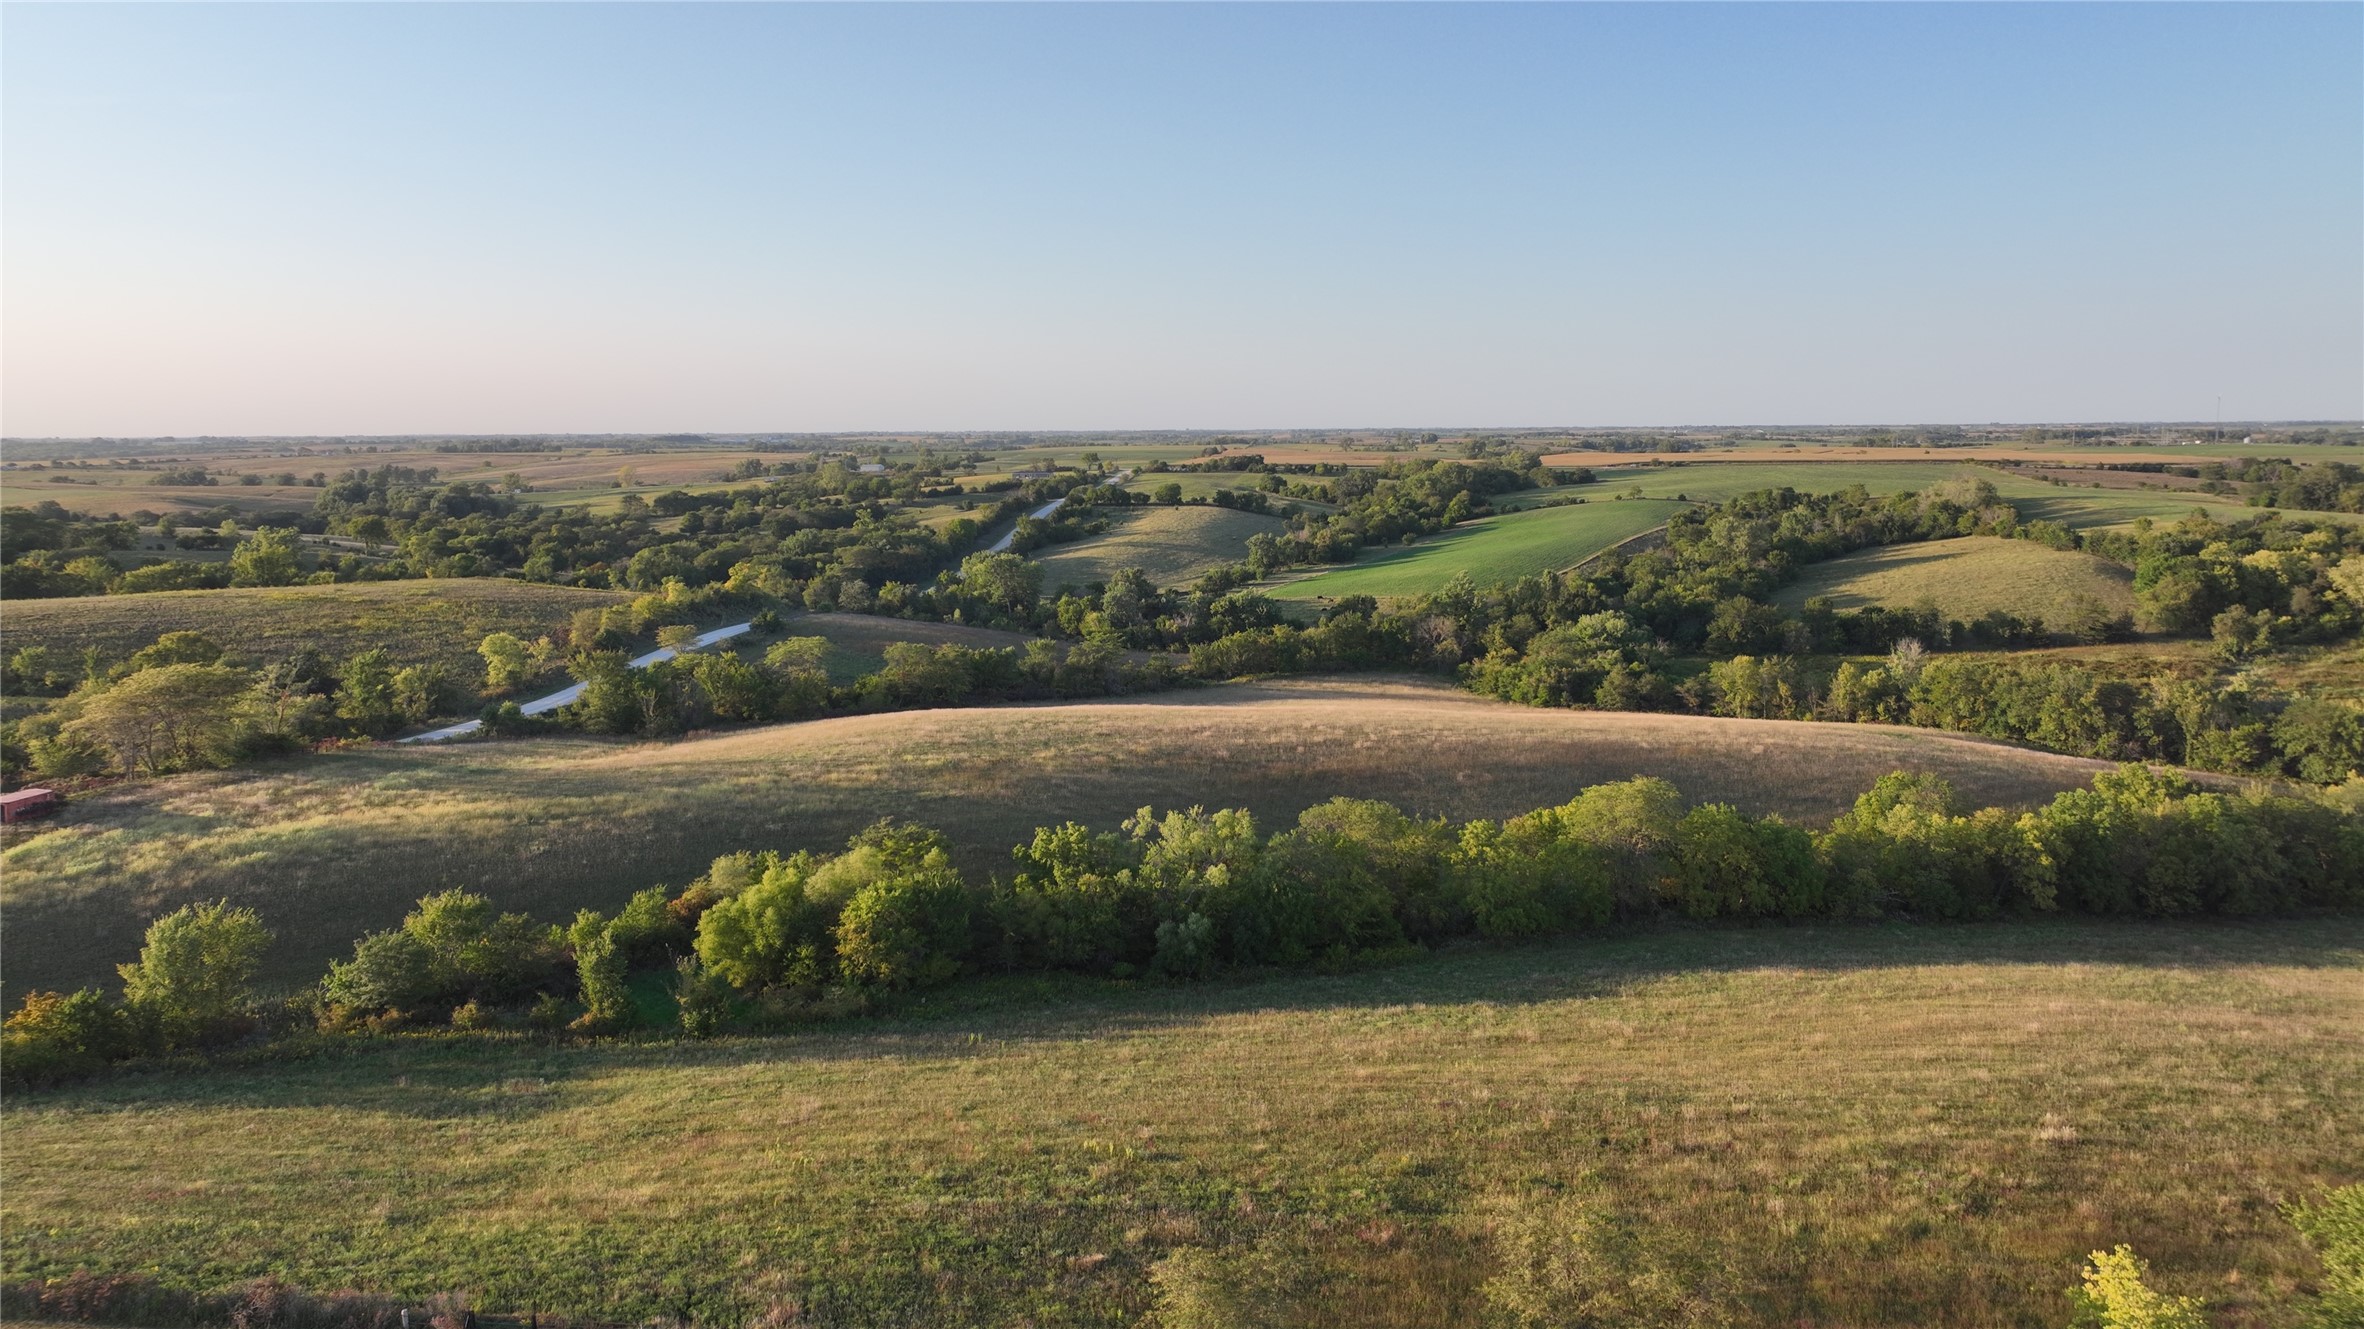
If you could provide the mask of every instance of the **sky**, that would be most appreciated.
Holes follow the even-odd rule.
[[[0,429],[10,436],[1545,426],[2189,420],[2326,419],[2364,418],[2364,5],[468,5],[9,4],[0,8]]]

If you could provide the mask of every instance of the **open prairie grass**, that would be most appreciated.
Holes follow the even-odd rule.
[[[1114,516],[1111,531],[1079,542],[1048,547],[1034,555],[1043,568],[1045,589],[1104,583],[1122,567],[1140,568],[1158,587],[1186,584],[1211,568],[1245,559],[1248,539],[1259,533],[1280,534],[1286,523],[1275,517],[1209,506],[1176,506],[1136,509]]]
[[[271,660],[311,646],[336,659],[382,645],[402,663],[442,662],[458,679],[480,681],[484,665],[475,648],[490,631],[507,631],[528,639],[564,627],[574,611],[628,601],[630,594],[484,578],[470,578],[267,588],[243,588],[10,601],[4,610],[9,647],[42,644],[72,659],[94,645],[109,659],[121,659],[170,630],[201,631],[241,658]]]
[[[1299,577],[1270,588],[1268,594],[1283,600],[1334,599],[1348,595],[1405,596],[1433,592],[1464,573],[1482,586],[1567,568],[1617,543],[1662,524],[1685,504],[1658,500],[1612,501],[1603,500],[1481,517],[1401,548],[1367,550],[1353,563]]]
[[[324,753],[254,768],[123,785],[76,800],[48,829],[0,854],[0,970],[12,990],[100,981],[133,952],[147,919],[189,900],[225,897],[258,908],[281,935],[269,966],[275,980],[308,981],[363,932],[392,925],[419,895],[462,886],[549,919],[616,905],[636,888],[692,878],[716,855],[745,849],[829,847],[888,814],[943,828],[972,872],[996,871],[1033,827],[1073,819],[1109,829],[1140,807],[1238,806],[1280,822],[1331,796],[1380,797],[1422,814],[1498,817],[1564,801],[1587,785],[1646,773],[1672,779],[1689,797],[1822,822],[1893,768],[1942,773],[1976,804],[2029,805],[2084,782],[2103,764],[1932,731],[1849,725],[1529,709],[1430,684],[1315,680],[1272,686],[1230,685],[1117,701],[881,714],[741,730],[668,743],[559,738]]]
[[[1010,985],[793,1037],[682,1044],[545,1044],[502,1035],[392,1037],[269,1065],[130,1074],[8,1102],[7,1276],[134,1270],[196,1288],[262,1275],[409,1297],[462,1289],[487,1311],[559,1310],[627,1323],[685,1312],[716,1325],[792,1305],[821,1325],[1132,1324],[1158,1305],[1148,1271],[1165,1258],[1169,1296],[1252,1297],[1265,1324],[1428,1327],[1487,1322],[1488,1292],[1562,1304],[1605,1293],[1642,1312],[1598,1322],[1652,1325],[1650,1285],[1680,1287],[1715,1324],[1993,1328],[2060,1324],[2085,1253],[2128,1241],[2167,1291],[2203,1297],[2217,1326],[2297,1326],[2293,1291],[2318,1271],[2277,1207],[2364,1177],[2364,924],[2345,919],[2229,925],[2065,921],[2004,925],[1663,929],[1541,948],[1458,951],[1363,975],[1238,979],[1197,989],[1079,982]],[[1567,1253],[1556,1272],[1510,1260],[1539,1241]]]
[[[2118,565],[2086,553],[2053,549],[2030,541],[1976,536],[1867,549],[1809,566],[1774,598],[1779,607],[1794,612],[1812,597],[1826,597],[1842,611],[1876,605],[1905,608],[1931,603],[1949,618],[1970,621],[1996,610],[2057,625],[2066,623],[2081,600],[2098,602],[2113,615],[2133,613],[2132,574]]]

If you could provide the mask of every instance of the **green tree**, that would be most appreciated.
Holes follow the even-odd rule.
[[[125,772],[158,773],[225,765],[234,757],[242,725],[236,708],[252,682],[252,675],[218,665],[175,664],[142,670],[83,702],[80,715],[60,728],[60,737],[91,743],[109,752]]]
[[[373,648],[351,657],[341,674],[337,696],[337,714],[365,736],[383,736],[397,729],[403,721],[401,702],[396,690],[396,671],[388,652],[382,648]]]
[[[249,1012],[252,1004],[251,981],[273,937],[254,910],[229,906],[226,901],[187,905],[155,921],[148,929],[139,960],[119,967],[127,1008],[154,1028],[167,1047],[189,1046],[216,1035]]]
[[[510,633],[496,631],[485,636],[477,650],[486,663],[486,690],[495,693],[506,692],[526,682],[533,674],[530,649],[524,641]]]
[[[286,586],[295,583],[302,574],[299,555],[300,543],[296,532],[291,529],[263,527],[237,545],[230,558],[232,585],[244,587]]]

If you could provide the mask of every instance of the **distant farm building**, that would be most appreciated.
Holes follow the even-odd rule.
[[[64,801],[55,791],[47,788],[31,788],[0,795],[0,822],[11,823],[52,815],[62,807]]]

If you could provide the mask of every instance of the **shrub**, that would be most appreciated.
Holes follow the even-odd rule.
[[[918,864],[900,868],[865,885],[845,903],[835,934],[840,971],[849,980],[892,988],[925,987],[945,982],[959,972],[969,947],[970,894],[941,848],[933,850]]]
[[[168,1048],[192,1046],[229,1034],[249,1014],[252,1003],[251,981],[273,936],[254,911],[219,902],[184,906],[150,924],[139,960],[119,967],[127,1008]]]
[[[2364,1325],[2364,1182],[2334,1189],[2316,1202],[2292,1207],[2289,1217],[2316,1252],[2323,1269],[2315,1322],[2326,1329]]]
[[[2068,1293],[2077,1311],[2072,1323],[2079,1329],[2209,1329],[2198,1300],[2159,1293],[2145,1284],[2148,1265],[2123,1243],[2110,1252],[2094,1251],[2083,1273],[2084,1285]]]
[[[489,899],[455,889],[423,898],[397,929],[366,936],[356,943],[353,960],[333,964],[321,990],[328,1003],[360,1014],[475,1001],[497,1003],[524,996],[554,977],[559,956],[551,933],[521,914],[496,914]]]
[[[728,1017],[731,995],[729,985],[707,970],[695,954],[681,956],[676,964],[675,995],[683,1031],[692,1038],[709,1039],[720,1033]]]
[[[84,988],[70,995],[37,991],[27,993],[20,1006],[0,1028],[0,1075],[14,1085],[38,1085],[86,1075],[135,1051],[133,1032],[121,1008],[109,1003],[96,988]]]

